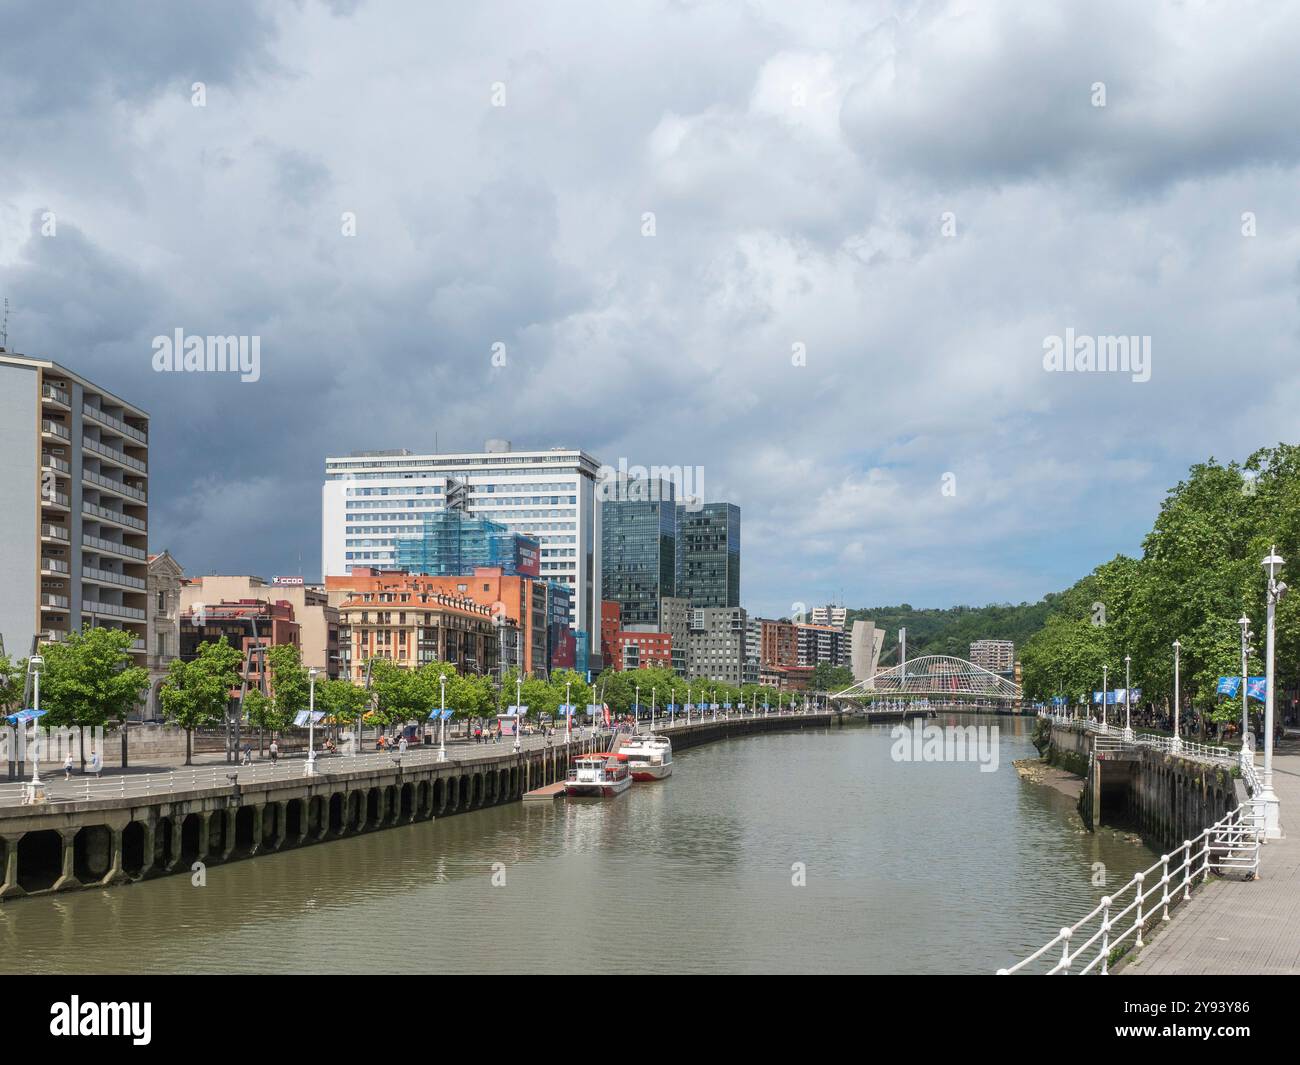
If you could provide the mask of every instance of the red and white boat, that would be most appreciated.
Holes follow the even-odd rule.
[[[619,750],[619,755],[626,758],[632,779],[636,781],[649,781],[666,779],[672,772],[672,746],[669,738],[652,734],[632,736]]]
[[[611,797],[622,793],[630,787],[632,780],[627,763],[620,756],[604,753],[578,755],[564,782],[564,793],[570,796]]]

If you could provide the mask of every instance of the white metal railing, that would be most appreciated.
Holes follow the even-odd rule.
[[[1142,872],[1138,872],[1114,894],[1103,897],[1095,908],[1073,925],[1065,927],[1040,948],[1008,968],[998,970],[999,975],[1015,974],[1042,960],[1047,975],[1076,973],[1108,975],[1110,962],[1130,948],[1141,949],[1144,931],[1150,922],[1170,920],[1170,908],[1190,900],[1194,884],[1207,882],[1210,873],[1242,873],[1257,879],[1263,806],[1252,798]],[[1051,953],[1059,947],[1059,956]]]
[[[1038,715],[1064,727],[1076,727],[1097,735],[1119,738],[1123,743],[1181,755],[1195,760],[1215,762],[1234,761],[1238,756],[1228,747],[1208,745],[1166,735],[1131,732],[1107,722],[1099,722],[1090,718],[1082,719],[1041,710]]]
[[[64,439],[70,440],[70,432],[66,427],[59,423],[46,419],[42,419],[41,426],[43,432],[58,436]]]
[[[68,562],[63,560],[46,557],[42,557],[41,562],[41,570],[50,572],[66,574],[70,572],[70,567]]]
[[[71,406],[71,399],[69,393],[52,385],[44,384],[42,388],[43,397],[59,402],[67,406]]]
[[[63,526],[54,525],[43,523],[41,526],[41,535],[47,537],[58,539],[67,540],[70,538],[68,529]]]
[[[43,452],[41,457],[43,466],[61,471],[66,474],[70,474],[71,470],[71,466],[68,462],[53,455]]]
[[[69,605],[69,598],[66,596],[48,593],[42,593],[41,598],[41,606],[63,609],[67,609]]]

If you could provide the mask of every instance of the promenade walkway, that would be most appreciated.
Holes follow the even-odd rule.
[[[1260,881],[1211,880],[1132,960],[1118,971],[1130,975],[1155,974],[1203,975],[1300,974],[1300,754],[1285,754],[1274,758],[1274,786],[1279,798],[1282,827],[1287,837],[1269,842],[1261,850]]]
[[[247,766],[227,764],[221,751],[195,757],[193,766],[170,764],[134,765],[127,769],[106,768],[98,779],[75,770],[70,780],[65,780],[63,769],[42,767],[42,776],[50,802],[122,797],[141,797],[206,788],[229,787],[229,776],[236,773],[241,786],[303,776],[306,752],[282,755],[276,763],[264,757]],[[399,758],[397,750],[377,751],[373,749],[354,754],[317,755],[317,773],[323,775],[369,768],[389,769]],[[514,751],[514,737],[504,737],[499,741],[447,740],[446,763],[458,765],[499,758]],[[422,766],[441,760],[437,743],[410,747],[400,760],[403,767]],[[564,747],[565,733],[561,728],[547,738],[539,734],[520,737],[523,752]],[[16,782],[0,782],[0,807],[20,806],[24,784]],[[591,749],[593,734],[591,727],[573,730],[572,738],[577,751]],[[679,715],[671,725],[665,720],[655,722],[654,731],[668,733],[687,724]],[[595,734],[597,749],[606,750],[613,730],[604,727]],[[719,715],[716,721],[737,720],[742,715]],[[771,712],[771,718],[803,715]],[[702,724],[698,715],[690,723]]]

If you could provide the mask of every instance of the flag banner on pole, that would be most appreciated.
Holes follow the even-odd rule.
[[[1220,676],[1217,683],[1216,694],[1232,697],[1236,697],[1240,688],[1241,678],[1238,676]]]
[[[48,710],[45,709],[37,710],[29,708],[20,711],[14,714],[8,715],[6,719],[10,725],[16,725],[20,723],[35,720],[47,714]]]
[[[601,704],[588,704],[586,710],[588,714],[594,717],[602,711],[603,707]]]
[[[663,707],[663,712],[674,712],[679,708],[677,704],[670,703]]]
[[[441,720],[450,720],[456,711],[450,707],[441,712]]]
[[[727,702],[722,704],[722,709],[732,709],[733,703]]]
[[[720,708],[718,703],[714,702],[714,703],[709,704],[709,709],[716,710]]]
[[[1103,701],[1103,693],[1099,691],[1094,691],[1092,694],[1092,700],[1093,704],[1100,705]]]
[[[1141,689],[1130,689],[1130,702],[1135,702],[1140,701],[1142,693]]]
[[[1247,687],[1247,697],[1255,699],[1260,702],[1265,702],[1267,693],[1267,677],[1249,677]]]
[[[323,711],[316,711],[302,710],[296,714],[293,722],[295,726],[301,727],[305,727],[310,723],[318,723],[325,716]]]
[[[558,712],[560,716],[568,717],[572,716],[576,708],[573,704],[561,704],[558,708]]]
[[[606,726],[611,725],[611,715],[607,704],[602,704],[602,709],[604,717],[604,722]]]

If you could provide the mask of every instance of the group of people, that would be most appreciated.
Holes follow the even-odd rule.
[[[391,737],[380,735],[376,741],[376,750],[381,751],[391,751],[396,750],[399,754],[404,755],[407,750],[409,745],[407,736],[403,734],[395,740]]]
[[[102,762],[98,751],[92,750],[85,771],[89,775],[99,776],[102,769]],[[74,755],[69,751],[64,760],[65,780],[71,778],[74,765]]]

